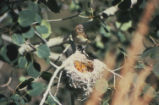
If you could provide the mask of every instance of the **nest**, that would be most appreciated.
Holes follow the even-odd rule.
[[[89,59],[83,54],[79,51],[76,51],[74,54],[69,57],[65,63],[65,67],[64,68],[66,71],[66,75],[69,79],[69,86],[76,89],[82,89],[84,91],[84,95],[87,96],[91,93],[95,83],[96,83],[97,80],[101,78],[103,73],[102,72],[106,69],[106,65],[100,61],[96,59],[92,60]]]

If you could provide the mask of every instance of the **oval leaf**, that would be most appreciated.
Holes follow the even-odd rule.
[[[46,58],[47,59],[50,55],[50,49],[48,47],[48,45],[47,47],[44,43],[43,45],[40,45],[37,49],[37,50],[36,54],[41,58]]]
[[[35,69],[33,65],[33,63],[30,63],[28,66],[27,71],[28,75],[34,77],[34,78],[38,77],[40,73],[39,74],[38,70]]]
[[[24,10],[20,12],[19,15],[18,22],[21,26],[25,27],[30,25],[34,22],[35,18],[35,16],[36,12],[32,10]]]
[[[34,35],[34,29],[33,28],[29,28],[31,29],[27,32],[22,34],[24,38],[32,38]]]
[[[26,68],[27,66],[27,59],[24,57],[19,57],[18,62],[19,69],[20,68]]]
[[[37,82],[33,82],[31,86],[33,87],[31,88],[33,89],[29,90],[29,94],[32,96],[37,96],[41,94],[45,89],[45,85],[42,83]]]
[[[42,38],[46,38],[45,39],[49,37],[52,32],[50,23],[45,20],[42,20],[41,25],[41,29],[39,31],[37,26],[37,31],[41,34]],[[41,32],[42,31],[44,32]]]
[[[25,40],[24,39],[21,35],[17,34],[13,34],[12,37],[13,42],[18,45],[19,45],[23,44]]]

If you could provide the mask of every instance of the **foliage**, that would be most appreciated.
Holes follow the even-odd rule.
[[[40,100],[47,87],[47,84],[51,77],[54,71],[50,70],[50,66],[44,66],[53,61],[56,65],[60,65],[63,59],[67,58],[70,53],[65,54],[65,57],[61,59],[56,59],[58,54],[63,54],[64,47],[69,43],[79,43],[77,42],[73,42],[70,37],[75,32],[75,28],[78,24],[82,24],[90,42],[87,46],[85,52],[92,58],[97,58],[103,61],[108,52],[111,51],[115,54],[116,58],[116,67],[122,65],[127,55],[126,49],[128,49],[133,37],[132,36],[136,29],[147,2],[146,0],[137,0],[137,3],[133,4],[132,2],[133,0],[87,0],[23,0],[2,0],[0,4],[0,60],[9,64],[16,69],[10,72],[15,72],[18,76],[13,87],[13,91],[8,94],[3,93],[9,89],[2,87],[4,92],[0,93],[0,104],[12,105],[24,105],[28,104],[35,105],[40,103],[39,96]],[[159,73],[158,69],[159,65],[159,52],[158,41],[159,35],[158,12],[155,12],[151,22],[149,26],[150,29],[148,34],[145,39],[144,46],[145,44],[145,50],[139,55],[140,57],[136,63],[136,69],[139,73],[141,69],[148,65],[154,66],[152,72],[147,81],[147,86],[152,84],[159,81]],[[111,96],[114,90],[111,88],[111,92],[107,92],[111,95],[105,94],[102,101],[102,105],[110,105],[111,100]],[[111,15],[103,12],[113,6],[118,6],[118,10]],[[56,105],[57,101],[56,103],[49,94],[45,103],[49,105]],[[58,37],[63,38],[63,42],[59,44],[58,42],[47,43],[50,39]],[[153,105],[158,105],[158,87],[156,87],[156,96],[152,101]],[[67,98],[63,101],[68,101],[72,99],[60,93],[60,95],[53,97],[58,100],[62,97]],[[23,48],[24,53],[20,53],[19,48]],[[24,81],[20,81],[20,77],[24,77]],[[109,84],[111,87],[113,83],[111,79]],[[52,43],[58,43],[57,45],[51,46]],[[4,81],[0,81],[0,85],[5,82]],[[107,11],[112,13],[113,9]],[[27,43],[29,47],[23,46]],[[54,83],[53,86],[57,86],[57,83]],[[38,60],[36,58],[44,60],[45,61]],[[9,78],[1,76],[4,78]],[[53,69],[57,67],[53,67]]]

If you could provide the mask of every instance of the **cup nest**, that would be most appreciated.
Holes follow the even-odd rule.
[[[82,89],[84,91],[84,95],[87,96],[91,93],[94,86],[94,85],[98,79],[100,79],[103,75],[102,71],[103,72],[107,68],[105,64],[102,62],[96,59],[91,60],[89,59],[83,54],[79,51],[77,51],[69,57],[66,61],[64,65],[65,65],[64,69],[66,70],[66,75],[69,79],[69,86],[76,89]]]

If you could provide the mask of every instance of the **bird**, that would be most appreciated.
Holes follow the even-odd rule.
[[[78,24],[75,28],[75,32],[73,34],[73,38],[76,45],[78,49],[80,49],[84,50],[86,47],[89,42],[90,44],[90,40],[88,40],[88,37],[85,32],[84,27],[82,24]]]

